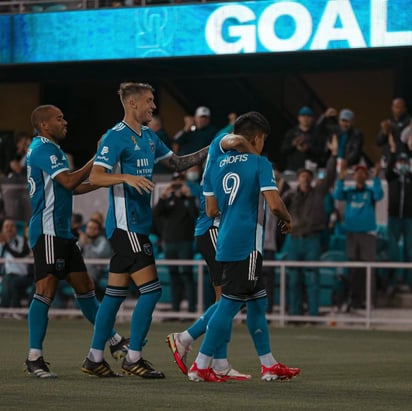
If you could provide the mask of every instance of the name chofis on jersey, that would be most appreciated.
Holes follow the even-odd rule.
[[[223,167],[228,164],[238,163],[239,162],[243,162],[247,161],[248,157],[248,154],[238,154],[236,155],[229,155],[223,159],[219,162],[219,167]]]

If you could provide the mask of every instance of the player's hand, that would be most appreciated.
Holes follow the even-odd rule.
[[[291,232],[292,232],[292,225],[291,221],[289,221],[279,220],[278,224],[281,230],[282,235],[283,234],[287,234]]]
[[[143,190],[147,193],[151,193],[153,190],[155,186],[155,184],[147,178],[140,176],[127,175],[125,182],[129,185],[133,187],[137,190],[139,194],[143,194]]]

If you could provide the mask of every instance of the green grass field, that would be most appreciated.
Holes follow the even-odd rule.
[[[164,341],[165,336],[172,331],[181,331],[185,325],[180,323],[154,323],[148,336],[149,341],[144,350],[145,357],[166,374],[166,380],[148,381],[133,376],[107,380],[83,375],[79,368],[88,350],[92,329],[84,320],[51,319],[45,346],[45,359],[51,362],[51,369],[60,376],[55,380],[40,380],[23,373],[23,362],[27,353],[27,338],[26,321],[0,319],[0,348],[1,356],[0,379],[0,410],[168,410],[310,410],[412,410],[412,332],[348,330],[298,327],[294,328],[270,328],[273,353],[278,360],[288,365],[302,367],[301,376],[291,381],[266,383],[259,379],[259,363],[245,326],[241,324],[234,326],[229,356],[234,367],[253,376],[252,381],[240,382],[228,382],[220,384],[189,382],[176,366]],[[128,324],[119,324],[118,330],[125,335],[129,335]],[[106,357],[116,371],[121,367],[107,353]],[[193,360],[199,346],[198,342],[189,357]]]

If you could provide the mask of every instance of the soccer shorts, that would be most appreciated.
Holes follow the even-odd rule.
[[[267,296],[261,272],[262,266],[262,255],[257,251],[253,251],[245,260],[241,261],[227,262],[223,262],[222,294],[226,297],[234,300],[247,301]]]
[[[110,272],[115,273],[127,273],[131,274],[155,263],[152,244],[148,237],[148,236],[118,229],[116,229],[110,239],[110,242],[114,253],[110,262]]]
[[[216,255],[216,244],[218,232],[218,228],[214,227],[210,227],[206,233],[200,236],[195,237],[197,248],[207,263],[211,282],[213,286],[218,286],[222,285],[222,279],[223,267],[221,262],[216,261],[215,257]]]
[[[68,239],[47,235],[41,235],[33,249],[33,253],[35,266],[34,273],[34,280],[37,281],[51,274],[57,277],[61,280],[65,278],[69,273],[76,272],[87,272],[87,270],[76,239]]]

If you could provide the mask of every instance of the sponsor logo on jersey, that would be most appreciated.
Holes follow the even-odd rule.
[[[141,159],[137,159],[136,164],[138,168],[143,167],[148,167],[149,165],[149,159],[145,158]]]
[[[57,156],[53,155],[52,155],[49,157],[52,165],[56,165],[58,160]]]
[[[103,146],[103,147],[100,154],[103,156],[108,153],[109,153],[109,147],[107,146]]]

